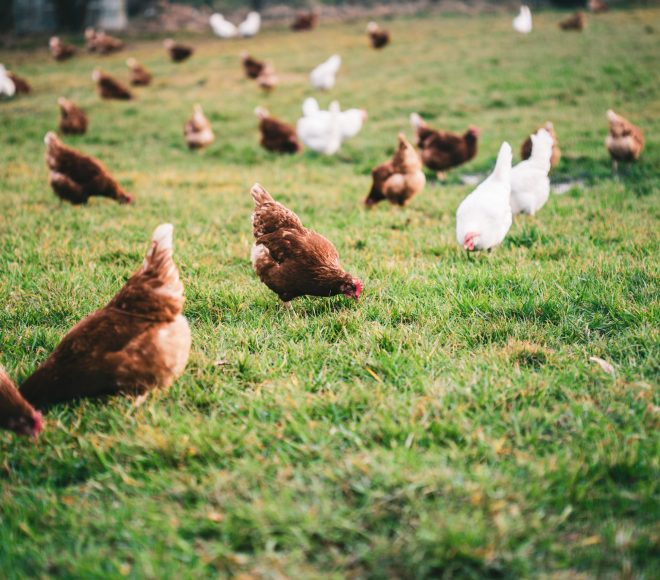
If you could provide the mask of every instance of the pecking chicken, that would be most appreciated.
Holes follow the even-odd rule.
[[[524,34],[528,34],[532,31],[533,27],[532,14],[530,9],[527,5],[522,5],[519,14],[513,20],[512,24],[515,31]]]
[[[337,73],[341,65],[341,57],[336,54],[330,57],[325,61],[314,68],[310,74],[310,83],[313,88],[321,90],[328,90],[334,87]]]
[[[132,86],[146,86],[150,84],[152,80],[152,76],[145,67],[144,67],[134,58],[127,58],[126,64],[129,69],[129,81]]]
[[[255,205],[252,221],[253,233],[255,240],[251,253],[251,259],[254,269],[261,281],[285,303],[303,295],[325,297],[343,294],[354,299],[358,299],[362,290],[362,282],[345,271],[341,266],[338,254],[333,244],[324,237],[310,229],[305,228],[296,214],[271,198],[271,195],[258,183],[252,187],[251,192]]]
[[[368,35],[372,48],[376,49],[380,49],[386,46],[390,41],[390,34],[387,30],[381,29],[377,23],[372,21],[368,23],[367,27],[367,31]]]
[[[638,160],[644,148],[645,141],[643,133],[641,129],[610,109],[607,112],[607,117],[609,124],[609,133],[606,139],[605,144],[610,154],[612,161],[612,167],[615,172],[618,168],[618,162],[632,162]]]
[[[164,46],[168,52],[170,59],[174,62],[179,63],[184,61],[191,57],[194,52],[193,48],[189,46],[178,43],[171,39],[166,39],[164,42]]]
[[[559,26],[562,30],[569,31],[581,31],[585,29],[587,24],[586,19],[583,13],[578,11],[572,15],[563,20],[559,22]]]
[[[36,438],[42,430],[43,424],[43,420],[41,414],[34,409],[23,397],[3,368],[0,365],[0,428],[12,431],[20,435],[30,436]]]
[[[182,314],[184,295],[177,268],[172,259],[172,224],[162,224],[154,231],[150,247],[141,266],[108,304],[85,318],[72,328],[52,353],[24,383],[20,390],[25,399],[37,408],[45,408],[60,402],[83,398],[118,394],[141,395],[155,388],[168,388],[182,373],[187,363],[191,344],[191,335],[187,320]]]
[[[444,178],[444,171],[457,167],[471,160],[476,156],[478,149],[479,129],[473,126],[469,127],[466,132],[462,135],[447,131],[439,131],[430,128],[418,113],[413,113],[410,118],[411,124],[416,133],[416,144],[420,148],[422,161],[426,167],[437,172],[439,180]]]
[[[553,140],[553,145],[550,163],[551,163],[551,169],[557,166],[561,158],[561,151],[558,143],[558,139],[552,122],[548,121],[536,130],[542,129],[546,130],[551,136]],[[532,153],[532,140],[530,135],[523,143],[521,146],[520,155],[523,160],[529,159]]]
[[[238,34],[238,29],[234,24],[224,18],[223,14],[215,13],[209,17],[209,24],[214,34],[220,38],[227,39],[236,37]]]
[[[456,220],[456,234],[458,243],[467,251],[490,250],[502,242],[512,223],[512,212],[510,203],[512,150],[510,145],[504,141],[499,151],[494,171],[471,193],[464,199],[457,209]]]
[[[318,15],[314,12],[309,12],[305,13],[298,13],[295,18],[290,28],[294,31],[306,31],[311,30],[317,26],[318,20]]]
[[[201,105],[195,104],[193,108],[193,115],[186,123],[184,127],[184,134],[187,144],[190,149],[198,149],[203,148],[214,142],[214,134],[209,122],[203,112]]]
[[[97,160],[63,144],[54,132],[50,132],[45,135],[46,153],[46,162],[49,169],[49,182],[55,194],[61,199],[75,205],[87,203],[88,199],[93,196],[108,197],[122,203],[131,203],[133,199],[110,175],[105,167]]]
[[[390,203],[403,206],[415,195],[423,189],[426,181],[420,158],[412,145],[408,142],[403,134],[398,135],[398,148],[391,160],[380,165],[372,171],[372,187],[365,201],[365,206],[370,207],[383,200],[387,199]]]
[[[262,107],[257,107],[255,113],[259,121],[259,128],[261,135],[260,145],[271,152],[295,154],[301,150],[301,146],[299,142],[294,128],[279,120],[270,116],[268,111]]]
[[[62,43],[59,37],[54,36],[49,39],[49,47],[52,57],[57,61],[63,61],[68,59],[74,56],[76,51],[75,47],[71,45],[67,45]]]
[[[521,213],[533,215],[544,206],[550,195],[550,181],[548,175],[551,168],[551,159],[553,152],[553,139],[549,132],[543,128],[538,130],[536,134],[531,135],[532,149],[531,156],[517,164],[511,171],[511,193],[510,202],[512,213],[516,215]]]
[[[265,63],[254,58],[244,51],[245,52],[241,52],[241,59],[245,74],[247,78],[252,79],[257,79],[266,65]]]
[[[61,96],[58,100],[61,115],[59,125],[60,131],[64,134],[85,134],[88,126],[88,120],[85,112],[74,103]]]
[[[133,96],[130,90],[124,85],[116,79],[97,68],[92,72],[92,79],[97,85],[97,91],[100,97],[104,99],[125,100],[131,100]]]

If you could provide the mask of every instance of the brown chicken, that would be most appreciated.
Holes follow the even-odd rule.
[[[432,170],[437,172],[439,180],[444,178],[444,171],[457,167],[471,160],[476,156],[478,149],[478,140],[480,133],[479,129],[471,125],[463,135],[447,131],[439,131],[430,128],[417,113],[412,113],[410,120],[416,134],[416,144],[420,148],[422,160],[425,166]]]
[[[246,77],[250,79],[257,79],[266,65],[265,63],[256,59],[252,57],[246,52],[242,52],[240,56]]]
[[[127,66],[129,69],[129,81],[132,86],[146,86],[150,84],[152,80],[152,75],[134,58],[128,58],[126,62]]]
[[[536,130],[545,129],[551,136],[553,140],[553,145],[550,163],[552,168],[557,166],[561,158],[561,151],[558,143],[558,139],[552,122],[548,121]],[[520,153],[522,161],[531,158],[532,148],[532,142],[531,137],[528,137],[522,144]]]
[[[29,94],[32,90],[31,86],[26,79],[23,78],[10,71],[7,71],[7,77],[11,79],[15,86],[15,94]]]
[[[576,13],[563,20],[559,22],[559,26],[562,30],[569,31],[581,31],[585,29],[587,23],[584,14],[581,12],[576,12]]]
[[[52,56],[56,61],[63,61],[69,59],[75,55],[76,49],[74,46],[68,45],[62,43],[59,37],[54,36],[50,38],[49,44],[49,48]]]
[[[123,41],[108,34],[101,30],[96,30],[92,28],[86,28],[85,33],[86,47],[89,52],[94,52],[103,55],[107,55],[121,50],[124,46]]]
[[[426,181],[420,158],[412,145],[408,142],[403,134],[398,135],[398,147],[391,160],[380,165],[372,171],[372,187],[365,201],[366,206],[370,207],[383,200],[388,199],[392,204],[403,206],[415,195],[423,189]]]
[[[191,335],[187,320],[182,314],[184,295],[177,268],[172,259],[172,224],[161,224],[154,232],[151,245],[142,265],[108,304],[85,318],[73,327],[45,362],[25,381],[20,390],[25,399],[37,408],[43,409],[60,402],[83,398],[117,394],[141,395],[155,388],[168,388],[182,373],[187,363],[191,344]]]
[[[85,112],[74,103],[61,96],[58,100],[58,104],[60,108],[61,116],[59,124],[60,131],[64,134],[85,134],[87,130],[88,120]]]
[[[601,0],[589,0],[588,5],[590,11],[594,13],[603,13],[609,11],[609,6],[605,1]]]
[[[193,114],[190,120],[187,121],[184,127],[184,134],[187,144],[190,149],[196,149],[203,148],[214,142],[214,134],[209,122],[203,112],[201,105],[195,104],[193,108]]]
[[[327,297],[342,294],[358,300],[362,289],[362,282],[341,268],[338,254],[333,244],[323,236],[304,227],[296,214],[274,200],[264,188],[257,183],[252,187],[251,192],[255,205],[252,221],[253,233],[255,241],[251,254],[251,260],[255,271],[263,283],[280,297],[282,301],[287,303],[297,297],[306,295],[311,296]]]
[[[276,73],[273,64],[267,63],[263,68],[260,74],[256,79],[257,84],[262,90],[266,92],[270,92],[275,89],[279,82],[279,78]]]
[[[632,162],[638,160],[643,150],[645,142],[644,136],[641,129],[630,122],[610,109],[607,112],[607,117],[609,124],[609,133],[606,139],[605,143],[611,157],[613,170],[617,172],[618,166],[618,162]]]
[[[260,144],[266,149],[273,152],[293,154],[299,152],[302,148],[299,142],[294,128],[279,120],[270,116],[268,111],[262,107],[257,107],[255,113],[259,120],[259,128],[261,135]]]
[[[87,203],[88,199],[93,196],[107,197],[122,203],[131,203],[133,199],[110,175],[104,166],[97,160],[62,144],[54,132],[50,132],[45,136],[46,152],[46,160],[49,171],[49,182],[55,194],[63,200],[75,205]]]
[[[0,428],[12,431],[20,435],[30,436],[36,438],[42,429],[43,425],[43,420],[41,414],[34,409],[23,397],[18,390],[3,368],[0,365]]]
[[[380,29],[379,25],[375,22],[370,22],[367,27],[367,31],[371,45],[375,49],[379,49],[385,47],[390,41],[390,35],[388,31]]]
[[[126,100],[131,100],[134,96],[127,87],[111,76],[103,72],[99,69],[94,69],[91,79],[97,83],[97,92],[103,99]]]
[[[194,49],[192,47],[178,43],[171,39],[166,39],[164,42],[164,46],[168,52],[170,57],[172,61],[177,63],[182,62],[188,59],[194,53]]]
[[[317,26],[318,20],[318,15],[314,12],[309,12],[305,13],[298,13],[295,18],[290,28],[294,31],[304,31],[311,30]]]

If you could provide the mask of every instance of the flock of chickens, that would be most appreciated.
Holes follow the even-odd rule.
[[[182,311],[184,300],[183,289],[173,257],[173,225],[163,224],[156,229],[142,265],[106,306],[83,319],[66,335],[56,349],[18,389],[0,366],[0,427],[25,435],[37,436],[44,426],[40,411],[61,401],[120,393],[141,396],[154,388],[167,388],[185,369],[191,346],[191,331]],[[343,295],[358,300],[363,288],[362,281],[342,268],[337,250],[329,240],[304,225],[295,213],[278,202],[258,183],[250,190],[254,202],[252,264],[258,278],[288,306],[292,299],[305,295],[324,297]],[[491,250],[503,242],[515,214],[536,214],[550,198],[550,170],[559,162],[561,154],[552,122],[545,123],[521,145],[521,162],[512,167],[512,147],[502,142],[493,172],[461,202],[456,213],[456,239],[466,251]],[[476,157],[480,131],[472,125],[462,134],[433,129],[415,112],[409,118],[415,137],[413,145],[400,133],[394,156],[372,170],[372,186],[364,202],[368,209],[383,200],[402,207],[423,190],[426,182],[425,166],[442,178],[444,173]],[[271,116],[263,107],[256,108],[262,146],[273,152],[294,154],[304,146],[330,156],[338,151],[343,141],[356,136],[368,116],[362,108],[342,111],[335,100],[325,112],[312,97],[303,102],[303,113],[295,128]],[[50,187],[59,198],[74,204],[85,204],[91,196],[107,197],[126,204],[134,200],[98,160],[64,144],[53,131],[44,136]],[[605,142],[613,162],[638,160],[645,142],[641,130],[611,110],[606,113],[610,128]],[[212,128],[199,105],[194,106],[192,118],[185,123],[184,137],[192,150],[209,145],[214,139]],[[62,134],[85,134],[89,123],[84,111],[62,96],[58,101],[61,112],[59,128]],[[260,16],[254,12],[238,27],[214,14],[210,24],[218,37],[249,36],[259,32]],[[131,99],[131,90],[97,68],[92,75],[101,98]],[[309,80],[315,88],[326,90],[333,86],[342,59],[336,54],[313,70]],[[88,30],[85,35],[88,51],[107,54],[123,49],[123,42],[101,31]],[[273,88],[274,68],[243,53],[241,58],[246,76]],[[2,67],[0,71],[0,94],[30,93],[30,84]],[[149,85],[152,75],[133,58],[127,60],[133,86]],[[172,60],[178,63],[192,56],[194,49],[167,39],[164,44]],[[53,59],[60,61],[72,57],[76,50],[53,37],[49,43]],[[371,22],[367,30],[373,48],[383,48],[390,40],[390,35]],[[317,15],[313,13],[299,15],[291,28],[308,31],[317,24]],[[513,26],[518,31],[520,16],[530,13],[525,6]]]

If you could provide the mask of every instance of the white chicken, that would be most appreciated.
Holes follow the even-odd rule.
[[[519,15],[514,18],[512,23],[514,30],[520,33],[525,34],[529,34],[532,30],[533,27],[532,22],[532,16],[530,8],[526,5],[522,5],[520,9]]]
[[[340,148],[342,142],[341,115],[340,107],[338,101],[333,101],[330,105],[329,111],[318,111],[312,115],[304,116],[298,120],[296,130],[298,137],[303,143],[307,147],[315,152],[327,155],[334,155]]]
[[[227,20],[219,13],[213,13],[209,19],[209,23],[215,35],[224,39],[235,38],[238,34],[238,29],[234,24]]]
[[[532,151],[530,158],[519,163],[511,169],[511,192],[510,205],[514,215],[522,213],[533,215],[544,206],[549,197],[550,189],[550,180],[548,176],[551,166],[551,160],[553,145],[553,138],[547,130],[541,129],[535,134],[531,135]]]
[[[341,65],[341,58],[339,55],[335,54],[312,70],[310,74],[310,83],[315,89],[328,90],[334,87],[337,73]]]
[[[0,65],[0,97],[5,97],[9,98],[13,97],[16,91],[16,87],[14,81],[9,77],[4,65]]]
[[[472,193],[465,198],[458,208],[456,216],[456,234],[458,243],[467,251],[489,250],[498,245],[503,241],[512,223],[512,212],[510,202],[512,149],[508,142],[503,142],[500,148],[494,170]]]
[[[238,29],[238,34],[242,37],[252,37],[258,34],[260,28],[261,22],[261,18],[259,13],[254,11],[250,11],[245,20],[239,24]]]
[[[355,137],[360,131],[367,118],[367,112],[363,109],[352,108],[341,112],[339,117],[340,121],[341,135],[342,142]],[[329,123],[331,114],[330,111],[321,110],[316,99],[312,97],[308,97],[303,103],[302,109],[303,113],[303,118],[308,117],[317,116]]]

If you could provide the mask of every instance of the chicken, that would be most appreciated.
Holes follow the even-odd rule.
[[[243,51],[240,56],[246,77],[250,79],[257,79],[266,65],[265,63],[254,58],[247,53],[248,52]]]
[[[369,22],[367,27],[367,31],[371,45],[375,49],[379,49],[385,47],[390,41],[390,36],[389,32],[380,28],[376,22]]]
[[[609,7],[607,3],[603,0],[589,0],[588,5],[589,10],[594,13],[602,13],[608,11]]]
[[[171,39],[166,39],[164,42],[164,46],[168,52],[170,57],[172,61],[177,63],[182,62],[188,59],[194,53],[194,49],[192,47],[178,43]]]
[[[398,135],[398,147],[391,160],[380,165],[372,171],[372,186],[368,196],[365,200],[365,204],[368,208],[385,199],[396,205],[403,206],[415,195],[423,189],[426,181],[420,158],[413,146],[408,142],[403,134]]]
[[[561,158],[561,151],[558,143],[558,139],[552,122],[548,121],[541,127],[537,129],[545,129],[550,134],[553,139],[553,145],[550,163],[551,163],[551,169],[557,166]],[[522,143],[520,154],[522,160],[528,159],[532,153],[532,141],[530,136]]]
[[[312,70],[310,74],[310,83],[315,89],[324,90],[328,90],[334,87],[337,73],[341,65],[341,58],[339,55],[335,54]]]
[[[17,75],[11,71],[6,71],[7,77],[14,83],[15,89],[15,94],[29,94],[32,90],[31,86],[27,80]]]
[[[150,84],[152,80],[152,75],[134,58],[127,58],[126,64],[129,69],[129,81],[132,86],[146,86]]]
[[[606,139],[605,144],[610,154],[612,161],[612,167],[615,172],[618,168],[618,162],[632,162],[638,160],[643,150],[645,142],[644,136],[641,129],[630,122],[610,109],[607,112],[607,117],[609,124],[609,133]]]
[[[273,65],[267,62],[257,77],[256,81],[259,87],[266,92],[272,91],[279,83],[279,78],[277,74]]]
[[[355,137],[360,131],[368,116],[367,111],[363,109],[352,108],[339,112],[342,141]],[[330,111],[321,110],[316,99],[312,97],[308,97],[303,103],[302,109],[303,113],[303,117],[319,117],[329,122],[331,115]]]
[[[3,368],[0,365],[0,428],[12,431],[20,435],[30,436],[36,438],[42,430],[43,424],[41,413],[37,412],[23,397],[18,390]]]
[[[224,18],[223,14],[217,13],[213,13],[209,19],[209,23],[212,29],[214,34],[220,38],[227,39],[236,37],[238,34],[238,29],[234,24]]]
[[[122,203],[131,203],[133,199],[110,175],[104,166],[97,160],[62,144],[55,133],[50,132],[45,135],[46,153],[46,162],[49,169],[49,182],[55,194],[63,200],[75,205],[87,203],[89,197],[96,196],[108,197]]]
[[[314,98],[310,97],[305,100],[302,107],[303,115],[297,122],[297,133],[300,140],[309,148],[319,153],[332,154],[338,149],[342,142],[355,136],[360,131],[367,116],[366,110],[360,109],[350,109],[342,112],[336,102],[336,115],[333,115],[332,108],[328,111],[320,110],[318,103]],[[336,139],[336,149],[333,150],[332,142]]]
[[[576,12],[576,13],[563,20],[559,23],[559,27],[563,30],[568,31],[582,31],[586,26],[586,18],[582,12]]]
[[[258,34],[260,29],[261,21],[261,17],[259,13],[251,10],[248,14],[245,20],[239,24],[238,29],[238,34],[242,37],[252,37]]]
[[[85,37],[87,50],[90,52],[94,52],[103,55],[107,55],[121,50],[124,46],[123,41],[108,34],[101,30],[96,30],[92,28],[87,28],[84,33]]]
[[[172,259],[172,224],[161,224],[154,232],[151,244],[143,263],[108,304],[85,318],[71,329],[52,353],[24,383],[20,390],[25,399],[35,407],[42,409],[64,401],[117,394],[142,395],[155,388],[168,388],[182,373],[187,363],[191,344],[191,335],[187,320],[182,314],[184,295],[177,268]]]
[[[318,15],[313,12],[306,13],[298,13],[295,18],[290,28],[294,31],[306,31],[311,30],[317,26],[318,20]]]
[[[13,80],[10,77],[4,66],[0,64],[0,98],[9,98],[13,97],[16,93],[16,87]]]
[[[512,24],[515,31],[524,34],[528,34],[532,31],[533,27],[532,16],[530,8],[526,5],[522,5],[519,14],[513,20]]]
[[[284,153],[296,153],[300,151],[301,147],[294,129],[285,123],[275,118],[270,116],[268,111],[261,107],[257,107],[255,113],[259,121],[259,128],[261,135],[261,139],[260,144],[266,149],[273,152]]]
[[[52,57],[57,61],[63,61],[69,59],[75,55],[76,49],[74,46],[68,45],[62,43],[59,37],[54,36],[49,39],[49,47]]]
[[[511,191],[510,204],[513,215],[522,214],[533,215],[544,206],[550,195],[550,181],[548,175],[551,168],[551,159],[553,152],[553,136],[544,129],[539,129],[536,134],[531,135],[532,149],[531,156],[517,164],[511,171]]]
[[[214,142],[214,134],[208,120],[204,115],[201,105],[195,104],[193,110],[193,114],[190,120],[187,121],[184,127],[184,134],[187,144],[190,149],[196,149],[203,148]]]
[[[332,243],[319,234],[304,227],[296,214],[274,200],[264,188],[257,183],[252,187],[251,192],[255,205],[252,221],[253,233],[255,240],[251,253],[251,259],[254,269],[261,281],[285,303],[303,295],[325,297],[342,294],[357,300],[362,292],[362,282],[341,268],[338,254]]]
[[[85,112],[74,103],[61,96],[58,100],[58,104],[60,108],[61,116],[59,124],[60,131],[64,134],[85,134],[88,126],[88,120]]]
[[[505,142],[501,145],[494,171],[474,191],[465,198],[458,208],[456,216],[456,233],[458,242],[466,251],[490,250],[502,242],[512,223],[512,212],[510,203],[512,150],[510,145]]]
[[[97,91],[100,97],[104,99],[125,100],[131,100],[133,96],[129,89],[116,79],[97,68],[92,72],[92,79],[97,85]]]
[[[480,133],[479,129],[473,126],[469,127],[466,132],[462,135],[447,131],[439,131],[430,128],[417,113],[413,113],[410,118],[411,124],[416,132],[416,144],[420,148],[422,160],[425,166],[434,171],[438,172],[438,178],[443,179],[445,171],[459,166],[471,160],[476,156],[478,149],[478,140]]]

